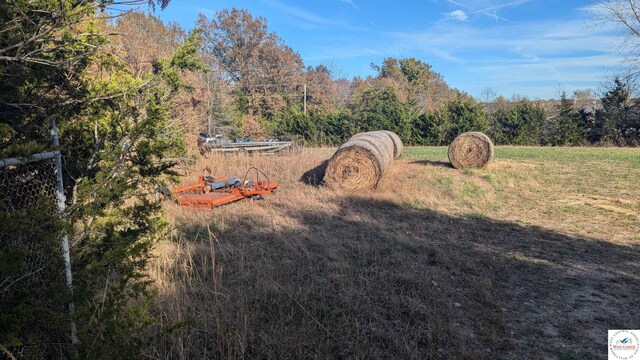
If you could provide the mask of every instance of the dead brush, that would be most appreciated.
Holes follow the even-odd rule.
[[[189,210],[170,203],[166,204],[166,211],[174,229],[171,240],[159,245],[150,273],[158,287],[156,308],[164,322],[183,324],[179,331],[165,336],[153,355],[162,358],[232,358],[255,357],[275,358],[338,357],[371,358],[404,354],[410,357],[436,356],[439,347],[454,330],[448,322],[424,317],[428,312],[447,317],[452,308],[443,291],[437,291],[434,282],[414,279],[414,262],[389,258],[389,244],[399,248],[403,258],[416,249],[396,237],[391,219],[405,214],[381,212],[387,205],[378,206],[371,202],[394,197],[390,181],[383,181],[376,194],[344,202],[344,195],[322,187],[309,186],[299,181],[300,174],[329,157],[331,149],[307,151],[298,157],[213,157],[199,162],[186,182],[192,181],[201,174],[199,168],[210,168],[212,175],[238,174],[249,166],[257,166],[283,185],[279,192],[266,200],[253,203],[243,202],[207,212]],[[424,252],[424,264],[437,264],[440,256],[436,249]],[[397,262],[407,264],[389,273],[382,270]],[[430,303],[419,299],[418,292],[429,292]],[[414,312],[408,323],[395,322]],[[393,295],[394,282],[399,286],[397,295]],[[384,200],[381,204],[394,204]]]

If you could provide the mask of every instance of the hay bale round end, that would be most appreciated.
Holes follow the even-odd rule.
[[[471,168],[484,168],[492,159],[494,155],[494,144],[488,136],[480,132],[468,132],[462,134],[455,138],[448,148],[448,156],[451,163],[456,169]]]
[[[387,168],[402,151],[402,143],[396,134],[385,131],[371,131],[354,135],[346,142],[340,146],[328,162],[323,182],[331,188],[350,190],[376,188]]]
[[[356,139],[347,142],[340,147],[329,161],[325,172],[324,183],[333,188],[350,190],[359,189],[371,189],[376,187],[386,167],[384,159],[379,150],[369,142]]]

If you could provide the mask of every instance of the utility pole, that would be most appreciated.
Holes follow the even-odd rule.
[[[212,101],[211,97],[212,97],[210,86],[210,78],[209,74],[204,74],[207,78],[207,131],[210,137],[211,136],[215,136],[215,134],[213,134],[212,127],[212,113],[211,115],[212,109],[211,111],[212,105]]]
[[[304,87],[304,100],[303,98],[304,106],[304,112],[305,116],[307,113],[307,85],[305,82]]]

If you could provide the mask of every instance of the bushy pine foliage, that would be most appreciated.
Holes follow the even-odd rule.
[[[602,96],[602,109],[596,112],[594,122],[590,125],[588,136],[595,141],[601,141],[621,145],[638,145],[640,141],[640,117],[638,113],[638,104],[630,99],[630,93],[626,84],[621,79],[615,78],[610,89]]]
[[[528,101],[521,101],[512,108],[508,110],[503,108],[499,108],[493,113],[488,115],[490,119],[490,127],[489,134],[497,144],[528,145],[537,145],[541,143],[543,125],[545,121],[545,114],[544,109]]]
[[[0,61],[0,73],[3,77],[0,93],[2,141],[0,149],[4,156],[14,156],[20,148],[32,148],[34,143],[50,147],[49,130],[53,118],[60,126],[68,215],[60,228],[56,215],[43,215],[36,207],[23,213],[1,213],[3,244],[11,243],[12,233],[39,239],[42,249],[58,249],[62,227],[70,234],[73,261],[75,318],[78,330],[79,344],[63,356],[87,358],[141,358],[145,342],[145,328],[154,321],[147,312],[151,296],[144,270],[152,244],[165,230],[158,203],[149,195],[171,175],[173,163],[164,159],[183,155],[183,130],[169,117],[172,100],[178,94],[192,89],[182,79],[182,72],[203,70],[198,52],[201,35],[196,31],[187,36],[172,56],[156,60],[147,71],[134,71],[108,48],[111,38],[102,33],[106,26],[101,10],[110,2],[21,1],[3,5],[0,20],[3,35],[0,46],[5,56]],[[13,295],[2,298],[2,324],[12,324],[0,329],[0,344],[7,352],[41,348],[40,357],[48,358],[62,356],[50,352],[51,337],[46,335],[50,316],[37,316],[38,306],[29,299],[31,292],[18,292],[19,286],[8,290]],[[2,251],[6,267],[2,271],[2,282],[26,279],[20,255]],[[67,303],[70,294],[64,291],[52,291],[56,284],[44,289],[52,294],[52,303]],[[51,317],[69,320],[67,309],[58,307],[59,313],[53,312]],[[33,225],[29,219],[41,219]]]
[[[568,99],[565,93],[562,92],[560,102],[557,106],[557,115],[548,118],[545,125],[543,143],[544,144],[559,146],[577,145],[582,142],[583,138],[580,115],[573,107],[572,101]]]

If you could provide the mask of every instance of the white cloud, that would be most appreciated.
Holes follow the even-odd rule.
[[[449,13],[444,14],[446,15],[447,19],[462,21],[466,21],[468,19],[468,15],[462,10],[456,10]]]
[[[501,23],[487,27],[475,27],[469,22],[439,22],[424,31],[407,32],[370,31],[368,35],[355,38],[348,36],[335,40],[330,55],[338,58],[351,57],[358,53],[357,49],[370,48],[382,54],[394,54],[398,56],[417,56],[421,54],[434,56],[440,59],[461,64],[476,65],[481,61],[497,64],[514,63],[544,62],[547,58],[570,57],[578,59],[587,56],[599,55],[617,59],[622,57],[615,53],[615,45],[623,41],[624,37],[610,29],[599,27],[585,27],[583,22],[570,20],[562,22]],[[479,59],[478,54],[484,54]]]
[[[624,40],[623,36],[609,28],[587,26],[580,20],[561,21],[533,21],[518,23],[503,22],[487,27],[477,27],[469,22],[440,22],[423,31],[413,32],[393,32],[381,33],[378,39],[380,53],[398,57],[413,56],[420,57],[433,64],[445,62],[456,70],[443,73],[449,83],[471,93],[478,93],[488,86],[506,95],[512,91],[543,98],[555,96],[555,87],[562,86],[569,89],[593,87],[602,80],[607,70],[619,66],[624,58],[624,54],[617,53],[615,45]]]
[[[323,25],[332,25],[332,21],[307,11],[294,6],[290,6],[276,0],[265,0],[263,1],[275,8],[280,10],[293,16],[312,23]]]
[[[492,63],[493,64],[467,67],[462,71],[461,76],[471,76],[471,74],[481,74],[475,81],[463,89],[473,94],[480,93],[485,87],[489,87],[508,97],[511,93],[525,94],[532,98],[549,98],[557,96],[557,88],[562,88],[570,92],[575,89],[596,88],[601,82],[606,80],[608,75],[607,69],[615,69],[624,58],[616,56],[602,55],[602,56],[545,58],[538,62],[522,62],[512,61],[509,65]]]
[[[320,27],[332,27],[339,28],[344,30],[361,32],[364,31],[368,31],[369,29],[359,26],[355,26],[343,20],[323,17],[299,7],[290,5],[278,0],[260,0],[275,9],[291,16],[291,17],[297,21],[289,21],[296,26],[307,29],[312,29]],[[358,7],[349,0],[342,0],[340,1],[348,2],[357,8]]]
[[[446,0],[459,8],[443,15],[448,21],[437,21],[422,30],[414,31],[380,31],[371,29],[359,32],[357,36],[347,36],[336,40],[329,46],[318,46],[303,56],[307,59],[364,59],[363,63],[380,60],[385,57],[417,57],[434,65],[435,70],[441,72],[451,85],[473,94],[489,86],[505,95],[516,92],[540,98],[554,97],[558,86],[569,89],[596,87],[608,71],[621,65],[626,55],[617,51],[625,38],[614,26],[606,25],[595,26],[581,17],[567,20],[525,20],[517,22],[500,21],[494,24],[482,24],[469,21],[475,15],[495,17],[477,11],[491,12],[524,4],[530,0],[509,1],[481,0],[473,3],[474,9],[466,5],[471,0]]]
[[[358,6],[354,3],[353,2],[352,0],[339,0],[345,3],[349,4],[354,8],[357,10],[360,10]]]
[[[427,51],[428,54],[436,56],[436,57],[453,63],[462,64],[466,62],[465,60],[459,57],[457,57],[453,55],[447,51],[437,48],[432,48]]]
[[[501,58],[505,55],[499,52],[512,52],[516,49],[520,49],[524,52],[537,56],[566,54],[576,52],[612,52],[614,44],[622,42],[625,38],[609,28],[597,27],[585,27],[584,23],[578,20],[561,22],[530,22],[517,24],[511,23],[486,27],[475,27],[468,23],[439,23],[425,30],[416,32],[392,32],[387,34],[392,38],[397,47],[407,51],[415,50],[422,51],[433,48],[440,48],[461,57],[467,52],[477,52],[481,50],[484,54],[489,50],[496,54],[496,58]]]
[[[472,15],[475,14],[479,14],[487,16],[495,20],[510,21],[500,16],[497,13],[498,10],[507,8],[516,7],[527,3],[533,0],[514,0],[506,2],[502,1],[490,0],[476,0],[473,4],[476,6],[471,6],[461,1],[451,0],[446,0],[448,3],[468,9]]]
[[[448,2],[455,5],[463,7],[469,9],[473,10],[474,9],[465,4],[458,2],[454,0],[447,0],[447,2]]]
[[[481,12],[483,13],[489,11],[495,11],[501,9],[511,7],[515,7],[529,2],[532,0],[514,0],[516,1],[512,1],[505,3],[497,3],[489,6],[482,9],[476,10],[476,12]]]

